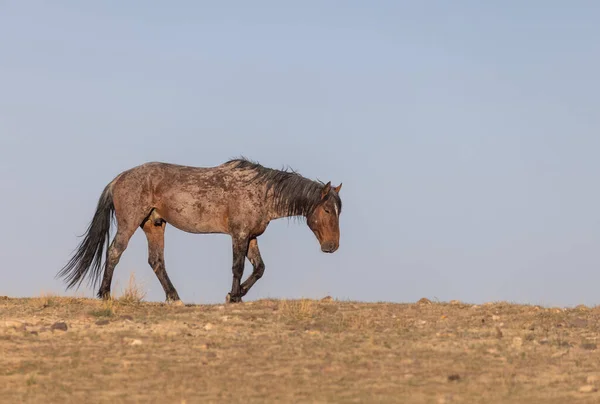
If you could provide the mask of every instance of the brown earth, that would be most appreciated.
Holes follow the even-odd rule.
[[[415,304],[397,304],[302,300],[296,301],[263,300],[232,305],[193,305],[178,307],[155,303],[107,302],[74,298],[44,297],[27,299],[0,298],[0,402],[104,403],[315,402],[487,403],[531,403],[600,402],[600,353],[597,348],[600,325],[600,308],[555,309],[500,303],[476,306],[456,302],[435,304],[425,299]]]

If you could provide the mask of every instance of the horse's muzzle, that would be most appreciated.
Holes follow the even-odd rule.
[[[333,242],[326,242],[322,244],[321,247],[322,252],[329,253],[334,253],[339,247],[339,245]]]

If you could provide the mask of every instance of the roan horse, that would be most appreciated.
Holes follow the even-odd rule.
[[[56,275],[65,278],[69,288],[80,285],[86,276],[95,289],[101,274],[101,263],[105,243],[107,248],[102,282],[97,296],[109,300],[113,272],[130,239],[140,225],[148,240],[149,257],[148,261],[165,291],[166,301],[181,304],[180,298],[166,272],[164,258],[164,234],[166,222],[187,233],[213,233],[228,234],[232,237],[233,257],[233,281],[227,302],[238,302],[263,275],[265,268],[259,249],[257,239],[266,229],[270,221],[284,217],[304,217],[320,244],[322,252],[333,253],[339,248],[339,221],[342,205],[339,193],[342,185],[335,187],[308,179],[295,172],[270,169],[245,159],[236,159],[215,167],[208,168],[183,166],[157,162],[147,163],[123,172],[107,185],[100,197],[95,214],[81,242],[68,264]],[[241,284],[246,256],[253,266],[253,273]],[[116,217],[117,231],[113,241],[108,245],[112,215]]]

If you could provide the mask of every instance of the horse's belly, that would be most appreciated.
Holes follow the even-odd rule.
[[[225,209],[210,209],[199,204],[195,206],[188,206],[177,209],[158,209],[159,215],[165,219],[167,223],[183,231],[191,233],[228,233]]]

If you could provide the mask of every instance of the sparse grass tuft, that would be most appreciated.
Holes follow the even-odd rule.
[[[55,295],[51,293],[41,293],[39,298],[35,299],[32,299],[32,302],[36,304],[36,306],[38,306],[43,309],[57,306],[59,303],[59,298]]]
[[[136,283],[135,276],[135,272],[131,272],[128,285],[119,299],[119,303],[126,304],[137,304],[141,303],[146,296],[146,293],[140,285]]]
[[[299,300],[282,300],[279,305],[280,316],[288,320],[299,321],[303,321],[312,319],[322,312],[318,304],[314,300],[306,299]]]
[[[115,300],[112,299],[108,300],[104,300],[102,303],[102,308],[98,310],[92,311],[91,310],[90,314],[96,317],[113,317],[115,314],[115,308],[114,301]]]
[[[33,374],[31,374],[26,380],[27,387],[28,386],[32,386],[37,384],[37,380],[35,375]]]
[[[349,312],[351,313],[343,312],[341,314],[341,324],[343,328],[347,329],[356,330],[360,330],[367,329],[372,327],[371,314],[367,312],[363,311],[357,311],[355,312]]]

